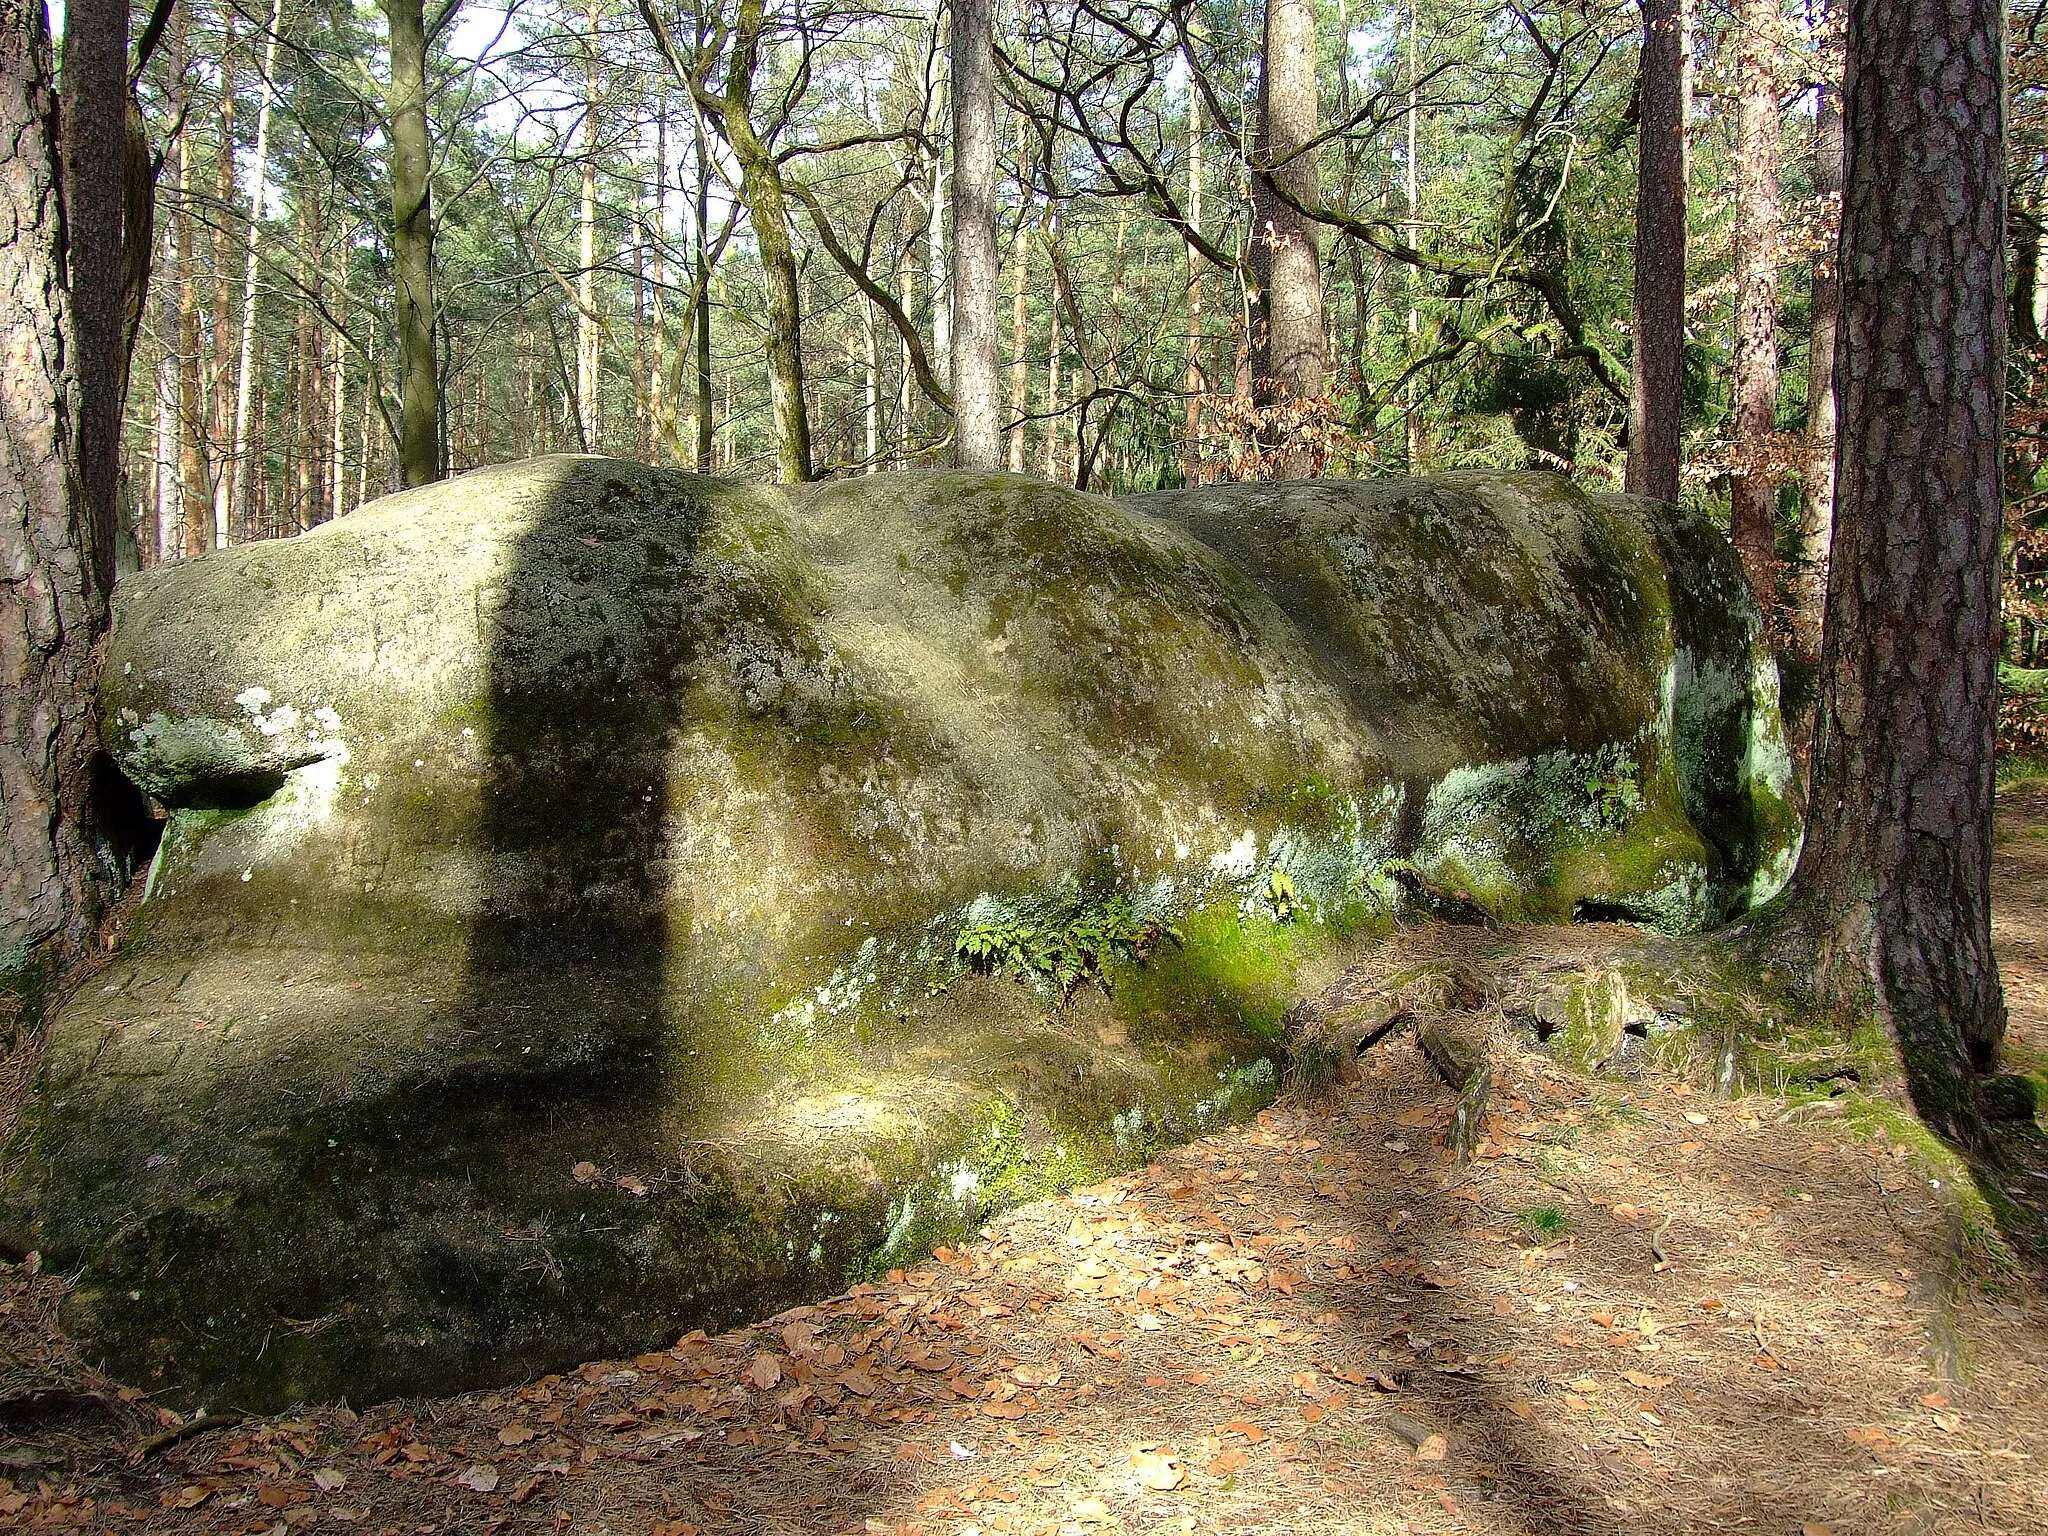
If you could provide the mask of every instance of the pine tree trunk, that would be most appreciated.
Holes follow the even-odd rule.
[[[1806,476],[1803,483],[1800,560],[1795,579],[1792,620],[1795,642],[1807,660],[1817,662],[1820,650],[1835,496],[1836,410],[1835,375],[1840,294],[1835,245],[1838,240],[1843,174],[1843,133],[1839,90],[1825,84],[1817,91],[1814,190],[1824,207],[1832,239],[1816,261],[1811,285]]]
[[[1192,241],[1187,243],[1187,283],[1184,378],[1186,422],[1183,449],[1183,474],[1186,485],[1198,484],[1202,477],[1202,452],[1201,439],[1202,397],[1205,387],[1202,364],[1203,257]],[[1186,216],[1191,229],[1199,235],[1202,226],[1203,162],[1204,136],[1200,93],[1191,78],[1189,94],[1187,199]]]
[[[234,489],[229,503],[239,509],[247,497],[250,416],[253,396],[259,262],[273,90],[282,14],[282,0],[273,0],[262,71],[252,188],[249,204],[247,249],[229,464]]]
[[[955,410],[954,463],[964,469],[997,470],[1002,464],[997,317],[999,267],[997,254],[995,195],[996,163],[993,67],[993,20],[991,0],[953,0],[951,47],[954,102],[954,169],[951,204],[954,223],[952,381]]]
[[[1063,348],[1062,315],[1063,307],[1058,276],[1061,264],[1053,253],[1060,238],[1061,221],[1056,206],[1049,204],[1045,215],[1044,231],[1054,277],[1049,307],[1049,333],[1047,366],[1046,411],[1043,451],[1043,476],[1056,483],[1060,478],[1062,405],[1061,396],[1061,356]]]
[[[193,134],[189,121],[178,139],[178,202],[177,217],[179,418],[180,428],[180,477],[182,485],[182,524],[179,554],[190,559],[212,548],[211,501],[205,452],[204,406],[193,202]],[[183,7],[173,11],[176,98],[180,113],[189,107],[189,88],[183,84],[189,53],[189,36]]]
[[[601,15],[595,0],[587,9],[581,193],[578,228],[579,274],[577,288],[577,408],[579,435],[583,452],[595,453],[602,449],[602,428],[598,391],[601,346],[595,300],[596,232],[596,180],[599,149],[598,120],[600,85],[596,39]]]
[[[1029,266],[1029,185],[1020,181],[1020,205],[1013,240],[1012,303],[1012,358],[1010,372],[1010,423],[1007,436],[1007,469],[1018,474],[1026,468],[1027,442],[1026,418],[1029,401],[1029,323],[1028,300]],[[1020,122],[1019,143],[1019,165],[1023,167],[1028,131]]]
[[[646,293],[647,287],[646,260],[647,245],[644,189],[636,190],[634,205],[633,343],[634,416],[636,455],[643,460],[651,460],[650,428],[651,424],[651,394],[648,386]]]
[[[443,469],[432,272],[433,227],[430,184],[431,150],[426,109],[424,0],[385,0],[390,32],[393,229],[393,266],[400,383],[399,477],[403,486],[415,486],[442,479]]]
[[[754,80],[765,23],[764,0],[741,0],[727,72],[727,96],[719,122],[742,170],[741,197],[750,213],[767,292],[768,311],[765,343],[779,474],[784,483],[803,483],[814,477],[802,348],[799,282],[779,166],[770,148],[759,139],[750,118]]]
[[[87,940],[109,894],[109,870],[93,846],[91,783],[97,736],[93,695],[97,643],[106,628],[108,584],[100,578],[92,522],[101,511],[73,478],[77,468],[67,393],[75,387],[73,323],[60,265],[63,247],[50,39],[42,0],[0,0],[0,214],[12,238],[0,243],[0,317],[10,354],[0,387],[7,431],[0,433],[0,659],[0,802],[7,810],[0,836],[0,985],[34,1007],[40,977]],[[117,114],[126,94],[124,45],[119,92],[111,103],[98,99],[104,80],[83,80],[82,111]]]
[[[1318,133],[1316,29],[1313,0],[1267,0],[1265,20],[1260,163],[1254,185],[1260,237],[1264,330],[1254,357],[1254,390],[1263,409],[1285,414],[1291,403],[1321,398],[1325,372],[1323,298],[1316,225],[1277,194],[1284,189],[1300,204],[1313,206],[1319,198],[1316,152],[1305,149]],[[1296,432],[1281,427],[1264,431],[1272,472],[1283,479],[1317,474],[1322,456]]]
[[[1631,382],[1630,438],[1624,485],[1629,492],[1676,502],[1680,484],[1686,242],[1686,206],[1680,52],[1683,35],[1680,0],[1642,0],[1643,40],[1641,49],[1633,324],[1635,354]]]
[[[159,562],[172,558],[178,546],[180,509],[178,364],[177,341],[178,325],[176,240],[167,226],[161,245],[160,259],[164,265],[157,282],[155,331],[156,349],[154,380],[155,402],[154,482],[155,560]]]
[[[218,152],[215,163],[214,203],[218,210],[210,242],[212,261],[212,309],[206,337],[209,349],[208,383],[209,391],[208,437],[213,449],[211,545],[226,548],[232,537],[233,464],[230,456],[234,395],[232,367],[234,245],[231,210],[236,200],[235,110],[237,103],[238,54],[233,10],[225,10],[223,20]]]
[[[126,363],[123,299],[128,23],[127,0],[69,0],[63,79],[63,191],[72,333],[72,420],[81,493],[84,497],[83,551],[101,588],[112,588]]]
[[[695,120],[696,165],[694,314],[695,386],[694,399],[695,421],[694,444],[695,466],[701,473],[712,469],[714,452],[714,388],[712,371],[711,294],[711,274],[709,241],[711,182],[712,175],[702,117]]]
[[[1972,1075],[1992,1065],[2005,1021],[1989,921],[2006,325],[2003,10],[1990,0],[1860,0],[1850,11],[1844,93],[1847,157],[1840,267],[1838,499],[1831,556],[1809,823],[1786,914],[1788,935],[1803,941],[1824,998],[1875,1009],[1898,1041],[1921,1115],[1945,1136],[1971,1142],[1978,1128]]]
[[[1768,615],[1778,611],[1775,500],[1776,477],[1772,465],[1778,389],[1777,316],[1780,223],[1778,183],[1781,129],[1777,79],[1781,0],[1738,0],[1738,111],[1735,216],[1736,297],[1733,368],[1734,466],[1730,481],[1731,535],[1759,605]]]

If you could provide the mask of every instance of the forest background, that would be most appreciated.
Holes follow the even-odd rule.
[[[807,0],[444,1],[184,0],[136,12],[135,147],[156,196],[149,284],[129,287],[137,340],[123,441],[124,566],[305,531],[408,482],[546,451],[606,452],[725,474],[807,478],[950,461],[955,102],[946,0],[894,7]],[[1108,494],[1277,473],[1376,475],[1535,465],[1621,488],[1630,414],[1643,14],[1635,4],[1324,0],[1310,8],[1308,133],[1284,169],[1317,247],[1321,387],[1273,389],[1265,319],[1287,274],[1272,263],[1266,8],[1207,0],[998,0],[994,17],[1000,453],[1005,466]],[[1682,492],[1734,527],[1777,626],[1795,704],[1817,637],[1832,466],[1833,256],[1839,219],[1841,16],[1816,0],[1677,5],[1685,186]],[[2011,366],[2002,748],[2048,750],[2048,270],[2041,258],[2048,137],[2048,2],[2011,11]]]

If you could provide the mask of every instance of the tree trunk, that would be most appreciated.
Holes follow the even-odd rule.
[[[578,230],[577,410],[579,435],[583,451],[594,453],[602,448],[602,428],[598,390],[601,347],[595,296],[596,241],[596,180],[599,149],[598,118],[600,87],[597,40],[600,17],[599,5],[593,0],[587,10],[581,190]]]
[[[211,501],[207,473],[197,271],[193,207],[193,133],[189,120],[178,136],[178,203],[177,216],[179,419],[182,504],[180,555],[193,558],[211,548]],[[189,60],[189,29],[183,7],[173,11],[176,110],[182,115],[190,108],[190,89],[184,82]]]
[[[660,463],[674,445],[673,406],[667,387],[669,361],[666,287],[667,195],[668,162],[667,141],[667,102],[665,94],[658,108],[656,120],[655,163],[656,176],[653,200],[653,221],[650,257],[652,270],[651,287],[652,366],[648,378],[648,415],[650,423],[652,460]]]
[[[930,215],[926,228],[933,342],[931,355],[938,370],[949,375],[952,353],[952,317],[948,281],[951,268],[946,253],[946,157],[942,149],[932,157]],[[948,110],[950,45],[948,0],[934,0],[934,21],[942,36],[938,55],[940,66],[935,73],[927,119],[932,135],[942,140]],[[950,376],[942,380],[950,386]]]
[[[63,79],[64,171],[61,183],[71,311],[72,429],[84,511],[82,550],[100,587],[112,588],[126,363],[123,303],[128,25],[127,0],[69,0]]]
[[[249,439],[254,374],[259,258],[274,78],[281,25],[282,0],[273,0],[259,87],[261,91],[248,219],[248,236],[236,388],[229,464],[233,481],[232,506],[243,507],[247,495]]]
[[[0,844],[0,985],[37,1015],[42,981],[87,939],[111,890],[111,872],[94,845],[91,764],[98,747],[93,697],[97,644],[106,627],[108,586],[94,522],[106,511],[102,490],[79,477],[70,406],[78,383],[71,365],[107,368],[112,357],[81,357],[61,269],[64,237],[50,40],[43,0],[0,0],[0,203],[10,238],[0,245],[0,313],[10,353],[0,384],[7,431],[0,433],[0,802],[7,808]],[[126,91],[124,43],[109,96],[104,60],[90,59],[72,97],[78,117],[111,122],[114,153],[119,154]],[[111,268],[93,273],[93,302],[104,307],[94,320],[119,339],[118,246]],[[70,145],[73,167],[92,166],[106,147],[90,139]],[[103,208],[87,215],[86,252],[108,237]],[[118,159],[112,208],[120,218]]]
[[[712,469],[714,450],[714,385],[712,372],[711,271],[709,243],[711,170],[702,116],[695,117],[696,167],[694,313],[695,391],[694,465],[702,473]]]
[[[438,365],[435,336],[430,142],[426,108],[424,0],[385,0],[390,32],[393,229],[393,269],[400,384],[399,479],[408,488],[443,478]]]
[[[1826,595],[1828,558],[1835,498],[1836,408],[1835,377],[1840,291],[1834,240],[1815,262],[1811,290],[1806,473],[1803,486],[1800,559],[1795,579],[1792,621],[1796,645],[1809,661],[1818,662]],[[1843,174],[1843,131],[1839,90],[1825,84],[1817,90],[1814,188],[1830,231],[1838,241]]]
[[[1989,926],[2006,324],[2003,10],[1988,0],[1862,0],[1850,10],[1844,92],[1847,161],[1840,257],[1838,500],[1831,555],[1809,824],[1785,915],[1788,935],[1802,941],[1824,998],[1853,1007],[1872,1006],[1898,1042],[1921,1115],[1944,1136],[1974,1142],[1978,1127],[1973,1075],[1993,1064],[2005,1017]]]
[[[963,469],[996,470],[1002,466],[997,313],[999,272],[996,239],[995,194],[996,163],[991,0],[953,0],[951,44],[954,126],[954,170],[951,205],[954,222],[952,376],[955,411],[954,463]]]
[[[1286,427],[1292,404],[1322,397],[1325,371],[1323,299],[1316,225],[1279,196],[1282,189],[1303,205],[1313,206],[1319,197],[1316,152],[1308,148],[1318,133],[1316,30],[1313,0],[1267,0],[1265,18],[1260,165],[1254,184],[1260,243],[1264,329],[1254,356],[1255,396],[1278,421],[1262,432],[1272,472],[1286,479],[1316,474],[1321,457],[1299,432]]]
[[[1044,220],[1044,231],[1053,277],[1049,316],[1046,405],[1043,451],[1043,476],[1056,483],[1060,477],[1060,431],[1062,419],[1061,383],[1061,356],[1063,348],[1062,319],[1063,304],[1059,286],[1060,262],[1054,252],[1060,237],[1061,220],[1056,206],[1049,203]]]
[[[1631,380],[1630,438],[1624,488],[1632,493],[1674,502],[1679,498],[1682,406],[1686,237],[1686,206],[1680,53],[1683,35],[1680,0],[1642,0],[1643,40],[1641,49],[1633,319],[1634,365]]]
[[[750,118],[754,80],[765,25],[764,0],[741,0],[728,65],[724,109],[717,120],[742,169],[741,197],[751,215],[766,286],[769,312],[765,347],[780,476],[784,483],[803,483],[814,477],[801,340],[801,308],[798,277],[779,166],[771,149],[758,137]]]
[[[172,558],[178,547],[180,499],[179,461],[178,328],[177,283],[160,280],[157,286],[155,336],[157,342],[154,381],[156,415],[154,452],[155,512],[156,533],[154,554],[157,562]],[[176,278],[176,242],[167,229],[162,244],[166,278]]]
[[[1184,380],[1186,421],[1183,449],[1183,476],[1190,487],[1202,479],[1201,421],[1204,380],[1201,357],[1203,256],[1191,240],[1186,251],[1188,268],[1185,337]],[[1186,217],[1191,230],[1199,234],[1202,226],[1203,148],[1202,106],[1200,93],[1191,76],[1189,98],[1187,197]]]
[[[1029,390],[1028,346],[1029,342],[1028,284],[1029,280],[1029,183],[1020,180],[1020,204],[1013,242],[1012,331],[1012,355],[1010,385],[1010,424],[1008,432],[1007,467],[1012,472],[1022,473],[1026,467]],[[1027,130],[1019,124],[1020,169],[1023,165]]]
[[[648,385],[646,303],[647,278],[646,267],[647,236],[645,189],[636,189],[634,201],[633,336],[633,371],[635,438],[636,455],[643,460],[650,460],[651,393]]]
[[[216,156],[214,202],[220,212],[213,224],[210,246],[212,257],[212,310],[207,330],[209,411],[207,432],[213,451],[211,546],[227,548],[232,536],[233,465],[228,455],[231,441],[234,394],[232,366],[234,242],[232,209],[236,198],[236,158],[235,113],[238,90],[238,59],[233,10],[223,10],[218,152]]]
[[[1767,615],[1778,612],[1773,438],[1778,394],[1777,314],[1780,223],[1778,185],[1781,125],[1777,78],[1781,0],[1738,0],[1738,113],[1735,212],[1736,293],[1733,368],[1734,463],[1730,481],[1731,535],[1759,605]]]

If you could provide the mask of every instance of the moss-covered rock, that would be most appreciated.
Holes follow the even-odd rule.
[[[509,465],[389,499],[303,538],[209,555],[125,582],[100,702],[109,746],[170,815],[141,915],[116,956],[60,1012],[36,1109],[7,1152],[6,1200],[55,1263],[81,1268],[68,1323],[127,1377],[245,1406],[475,1386],[761,1313],[965,1231],[998,1206],[1103,1174],[1267,1102],[1277,1085],[1285,1007],[1396,913],[1398,860],[1506,918],[1623,914],[1695,926],[1765,893],[1793,842],[1754,617],[1727,549],[1671,512],[1530,475],[1189,492],[1120,505],[1011,476],[869,476],[790,493],[586,457]]]

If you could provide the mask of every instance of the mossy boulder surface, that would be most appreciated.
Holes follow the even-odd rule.
[[[124,582],[100,701],[106,742],[170,818],[133,931],[58,1017],[38,1102],[5,1156],[7,1223],[81,1276],[67,1322],[128,1379],[246,1408],[480,1386],[765,1313],[958,1236],[998,1206],[1098,1176],[1268,1102],[1279,1079],[1281,1015],[1298,992],[1398,914],[1404,872],[1507,918],[1629,915],[1675,928],[1706,923],[1769,892],[1796,839],[1757,624],[1726,546],[1665,507],[1587,495],[1541,474],[1217,489],[1113,503],[1015,476],[885,474],[784,491],[587,457],[503,466],[387,499],[303,538],[217,553]]]

